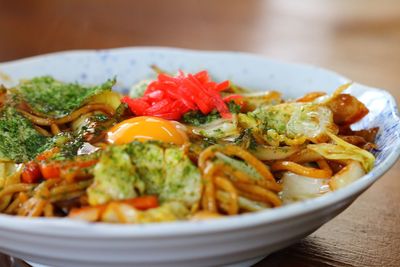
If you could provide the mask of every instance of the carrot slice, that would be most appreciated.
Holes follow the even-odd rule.
[[[128,204],[135,208],[140,210],[144,210],[158,207],[158,198],[155,196],[150,195],[146,196],[143,196],[129,199],[122,201],[123,203]]]
[[[60,164],[53,163],[45,164],[47,163],[44,163],[40,164],[40,170],[44,179],[52,179],[59,178],[61,174],[61,168]]]
[[[39,164],[33,161],[29,161],[31,162],[26,163],[23,171],[21,175],[22,181],[26,183],[36,183],[41,178],[41,174],[39,166]]]

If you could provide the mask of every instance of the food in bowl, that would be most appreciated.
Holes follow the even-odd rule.
[[[75,83],[65,83],[48,76],[39,77],[22,81],[14,87],[0,89],[0,211],[5,214],[34,217],[65,217],[95,222],[122,223],[144,223],[215,218],[275,208],[292,202],[315,197],[346,186],[371,170],[375,159],[371,151],[377,147],[374,143],[378,128],[353,131],[350,126],[368,114],[368,109],[357,98],[344,92],[351,84],[344,84],[331,95],[320,92],[312,92],[298,99],[284,100],[278,91],[252,92],[229,81],[217,83],[211,79],[207,70],[192,74],[179,71],[175,76],[156,68],[157,78],[143,81],[133,86],[127,96],[112,89],[117,79],[110,79],[98,86],[88,86]]]

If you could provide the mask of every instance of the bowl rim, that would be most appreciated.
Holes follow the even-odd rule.
[[[135,237],[140,238],[152,238],[174,236],[198,235],[217,232],[230,231],[267,224],[277,224],[281,221],[306,215],[328,207],[345,200],[355,198],[370,186],[396,163],[400,155],[400,142],[398,142],[380,164],[374,167],[372,171],[348,186],[337,191],[328,193],[319,197],[295,203],[275,209],[256,212],[212,220],[196,221],[184,221],[135,225],[96,223],[91,223],[60,218],[29,218],[0,214],[0,228],[8,230],[33,234],[75,238],[115,238],[122,239]],[[287,66],[292,65],[302,68],[312,68],[332,75],[343,81],[350,81],[347,78],[333,71],[307,64],[287,62],[269,58],[252,53],[231,51],[217,51],[199,50],[165,47],[155,47],[142,46],[138,47],[130,47],[93,50],[71,50],[51,53],[25,58],[0,63],[0,71],[3,66],[26,63],[30,61],[42,60],[48,57],[55,57],[67,54],[80,54],[106,51],[110,53],[133,51],[171,53],[187,53],[236,56],[243,56],[252,59],[259,59]],[[371,90],[378,90],[389,100],[391,112],[394,120],[400,122],[399,110],[395,98],[385,90],[366,86],[358,83],[353,84]],[[73,231],[59,231],[61,230],[75,230]]]

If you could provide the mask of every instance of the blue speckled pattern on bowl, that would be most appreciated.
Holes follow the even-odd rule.
[[[377,159],[374,169],[368,174],[345,188],[322,196],[276,209],[215,220],[195,222],[181,222],[141,225],[124,225],[92,224],[64,219],[48,219],[44,218],[32,219],[0,215],[0,250],[25,259],[53,266],[213,266],[244,261],[270,253],[290,244],[309,234],[342,211],[395,163],[400,153],[400,123],[397,106],[393,97],[385,91],[355,83],[347,90],[360,99],[370,109],[370,113],[354,127],[361,128],[381,127],[377,139],[378,148],[375,152]],[[230,79],[236,83],[255,90],[279,90],[287,97],[292,98],[310,91],[323,91],[332,92],[340,85],[350,80],[330,71],[307,65],[284,63],[253,55],[233,52],[207,52],[165,48],[147,48],[143,47],[90,51],[73,51],[46,55],[0,64],[0,71],[12,77],[14,81],[4,80],[0,81],[10,86],[19,79],[42,75],[52,75],[61,80],[97,84],[115,75],[118,80],[117,89],[124,91],[134,83],[153,74],[149,66],[154,63],[163,69],[173,72],[179,69],[191,72],[206,69],[218,80]]]

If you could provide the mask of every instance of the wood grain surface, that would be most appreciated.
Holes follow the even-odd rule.
[[[358,82],[387,89],[400,101],[400,0],[343,0],[339,1],[323,0],[305,0],[301,1],[279,0],[264,1],[258,0],[221,0],[217,1],[185,0],[114,1],[98,0],[83,1],[75,0],[56,1],[48,0],[26,1],[14,1],[0,0],[0,62],[59,50],[103,48],[152,45],[181,47],[199,49],[248,51],[283,60],[309,63],[332,69]],[[398,163],[343,213],[300,242],[265,259],[255,266],[400,266],[400,164]]]

